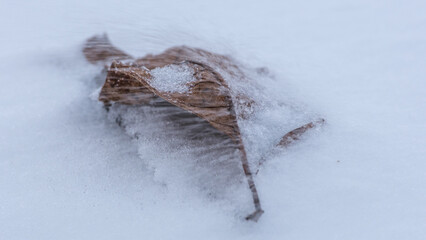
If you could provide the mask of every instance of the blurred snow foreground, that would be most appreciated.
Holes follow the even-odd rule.
[[[299,138],[308,130],[323,124],[325,120],[316,116],[308,115],[291,104],[278,102],[273,99],[257,85],[256,81],[272,77],[266,68],[252,68],[244,67],[231,57],[216,54],[200,49],[183,46],[171,48],[158,55],[150,55],[136,59],[113,46],[105,34],[88,38],[83,49],[84,54],[89,63],[104,65],[104,70],[98,79],[105,80],[97,98],[103,102],[109,117],[115,121],[133,138],[137,140],[152,135],[165,139],[177,139],[187,147],[189,155],[194,155],[196,160],[195,171],[202,173],[198,182],[203,189],[209,189],[211,195],[219,195],[223,188],[241,183],[246,178],[254,206],[255,211],[247,216],[247,220],[257,221],[263,212],[254,180],[254,176],[274,148],[284,148]],[[263,112],[276,108],[306,124],[285,134],[268,132],[253,134],[252,130],[259,126]],[[165,124],[150,127],[150,122],[161,122]],[[279,126],[266,126],[270,129],[279,129]]]

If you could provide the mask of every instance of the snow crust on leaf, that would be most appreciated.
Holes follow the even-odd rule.
[[[152,78],[150,84],[155,88],[161,91],[167,92],[171,92],[184,93],[188,91],[190,83],[196,81],[194,77],[194,71],[189,66],[185,65],[166,65],[168,66],[160,67],[156,68],[151,71]]]

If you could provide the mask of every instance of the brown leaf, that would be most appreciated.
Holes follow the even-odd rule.
[[[111,103],[117,103],[129,105],[133,105],[150,104],[151,101],[158,97],[139,79],[151,77],[149,73],[141,68],[133,64],[125,64],[117,62],[113,62],[108,70],[106,79],[99,96],[99,100],[103,102],[107,105]],[[129,73],[137,72],[141,75],[136,77]]]
[[[302,135],[310,129],[321,125],[324,124],[325,120],[321,118],[313,122],[311,122],[293,130],[284,135],[281,139],[277,146],[282,147],[286,147],[292,143],[293,142],[299,140]]]
[[[257,221],[263,212],[251,171],[249,166],[245,149],[241,136],[232,96],[228,85],[222,76],[209,65],[211,65],[232,76],[243,77],[242,71],[226,56],[215,54],[200,49],[184,47],[176,47],[167,50],[163,53],[158,55],[148,55],[131,63],[125,63],[113,62],[108,70],[106,81],[98,99],[108,105],[112,102],[131,105],[144,104],[149,104],[153,99],[160,98],[178,107],[188,111],[204,119],[217,129],[230,137],[236,144],[241,153],[241,163],[251,191],[256,211],[245,219]],[[183,92],[161,90],[155,87],[150,69],[168,66],[186,66],[193,70],[194,81],[186,83],[188,90]],[[105,35],[101,37],[93,37],[88,40],[83,51],[89,62],[94,63],[102,62],[106,63],[111,60],[130,59],[130,56],[112,46]],[[244,99],[249,106],[255,103],[246,96],[238,95],[235,99]]]
[[[114,47],[110,42],[106,34],[102,35],[97,35],[92,37],[87,40],[83,48],[83,52],[86,58],[90,63],[95,64],[101,63],[109,65],[112,60],[121,60],[132,59],[132,57],[121,50]]]

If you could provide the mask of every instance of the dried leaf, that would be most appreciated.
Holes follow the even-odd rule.
[[[240,81],[247,80],[238,66],[227,56],[212,53],[201,49],[185,47],[185,46],[171,48],[158,55],[150,55],[134,60],[127,54],[111,45],[106,35],[89,38],[83,51],[89,62],[107,64],[112,63],[108,70],[107,78],[98,99],[106,104],[117,103],[131,105],[151,104],[160,102],[169,103],[196,115],[205,120],[218,130],[224,133],[232,139],[241,153],[241,163],[251,191],[255,208],[255,212],[246,218],[256,222],[263,212],[247,159],[246,153],[239,129],[237,118],[247,118],[253,111],[253,107],[256,103],[247,95],[232,93],[228,84],[221,75],[224,74]],[[193,80],[184,82],[183,90],[163,89],[156,85],[155,71],[159,68],[184,67],[192,71]],[[277,146],[286,147],[292,142],[299,139],[307,130],[324,123],[324,118],[314,122],[309,123],[286,134]],[[236,110],[238,110],[239,116],[237,117]],[[234,100],[241,104],[235,104]],[[260,68],[262,72],[267,71]]]
[[[150,77],[150,74],[141,68],[136,66],[137,65],[113,62],[108,70],[106,79],[99,96],[99,100],[103,102],[107,105],[114,102],[117,103],[129,105],[138,105],[149,104],[152,100],[157,98],[155,94],[139,79],[142,78],[146,78]],[[135,76],[129,73],[133,73],[132,72],[140,74],[138,77],[133,77]]]
[[[325,120],[323,119],[318,119],[317,121],[311,122],[293,130],[284,135],[281,139],[277,146],[282,147],[286,147],[292,143],[293,142],[300,139],[301,136],[308,130],[321,125],[324,124]]]
[[[83,48],[83,52],[86,58],[90,63],[95,64],[102,63],[108,65],[110,64],[112,60],[121,60],[132,59],[132,57],[121,50],[114,47],[110,42],[106,34],[102,35],[97,35],[92,37],[87,40]]]

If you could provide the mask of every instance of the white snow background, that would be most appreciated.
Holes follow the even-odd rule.
[[[25,239],[291,239],[424,240],[426,234],[426,0],[395,1],[340,0],[310,1],[127,1],[94,0],[76,1],[0,1],[0,240]],[[169,47],[183,44],[231,55],[248,65],[269,67],[277,79],[272,87],[282,91],[286,98],[297,99],[306,109],[319,113],[326,118],[327,125],[281,153],[270,158],[255,179],[265,212],[258,223],[247,222],[235,216],[232,203],[211,200],[193,186],[182,183],[185,176],[169,171],[167,186],[156,178],[143,159],[156,159],[155,152],[147,151],[150,155],[138,154],[139,147],[113,122],[109,120],[101,106],[90,99],[94,78],[100,69],[87,63],[80,52],[82,44],[86,38],[106,31],[115,45],[136,56],[152,53],[159,53]]]

